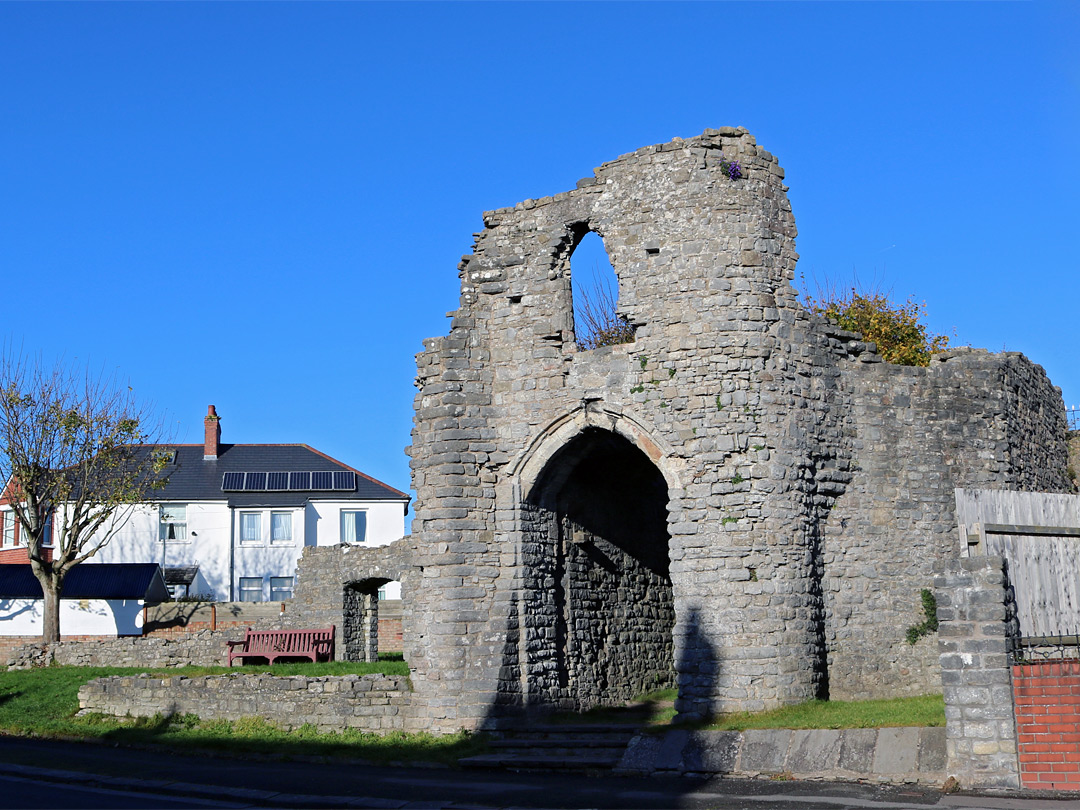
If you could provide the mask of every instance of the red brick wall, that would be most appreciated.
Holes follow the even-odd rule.
[[[378,626],[378,648],[380,652],[403,652],[402,633],[402,620],[399,618],[380,618]]]
[[[26,547],[9,547],[4,549],[0,549],[0,564],[20,564],[29,565],[28,553]],[[45,561],[52,561],[53,549],[49,547],[42,548],[42,555]]]
[[[1080,660],[1066,660],[1013,666],[1013,682],[1018,740],[1018,749],[1022,784],[1027,788],[1080,790]]]
[[[250,620],[231,621],[227,620],[218,620],[215,624],[208,621],[192,621],[185,624],[179,624],[168,626],[154,626],[144,630],[143,637],[174,638],[189,635],[204,630],[219,630],[237,628],[246,629],[254,623]]]

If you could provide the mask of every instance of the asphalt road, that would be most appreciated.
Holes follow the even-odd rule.
[[[1080,797],[942,795],[939,791],[917,786],[888,787],[842,783],[725,779],[636,778],[523,774],[410,767],[383,767],[354,762],[244,760],[218,756],[186,756],[164,751],[0,737],[0,808],[326,807],[360,807],[414,810],[425,808],[471,809],[492,808],[706,808],[718,810],[925,810],[929,808],[981,808],[985,810],[1080,810]]]

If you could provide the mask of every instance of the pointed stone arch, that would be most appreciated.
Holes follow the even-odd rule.
[[[525,634],[518,641],[520,686],[525,702],[581,710],[597,704],[618,704],[636,695],[675,684],[674,643],[675,608],[669,561],[668,504],[680,481],[672,453],[628,413],[592,402],[546,426],[513,466],[515,520],[520,534],[521,592],[519,631]]]

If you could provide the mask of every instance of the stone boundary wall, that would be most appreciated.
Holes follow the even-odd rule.
[[[227,641],[243,639],[243,629],[214,631],[205,630],[177,638],[132,637],[112,638],[81,641],[65,641],[49,644],[29,644],[14,651],[8,658],[8,668],[22,669],[51,665],[74,666],[100,666],[165,668],[191,665],[204,666],[224,666],[227,662]]]
[[[315,677],[236,674],[194,677],[115,676],[90,681],[79,690],[80,713],[98,713],[118,716],[145,717],[193,714],[204,720],[235,720],[259,716],[286,730],[312,724],[320,731],[339,732],[348,727],[379,734],[405,729],[410,695],[407,677],[379,675],[356,675]]]
[[[1006,579],[1002,557],[969,557],[953,561],[933,582],[938,607],[940,664],[947,723],[946,730],[947,770],[964,788],[1019,787],[1019,768],[1011,676],[1008,659],[1008,612],[1006,606]]]
[[[946,778],[946,730],[942,728],[912,728],[817,730],[762,729],[741,732],[676,730],[661,734],[639,734],[631,742],[615,772],[630,775],[682,775],[719,774],[743,776],[782,775],[800,779],[837,779],[942,785]]]

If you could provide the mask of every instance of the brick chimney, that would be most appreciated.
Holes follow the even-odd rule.
[[[205,431],[204,454],[204,460],[217,460],[220,441],[220,436],[221,432],[220,421],[214,405],[209,405],[207,415],[204,420]]]

